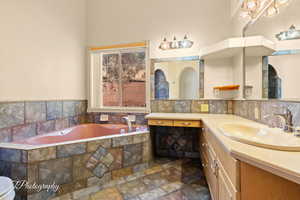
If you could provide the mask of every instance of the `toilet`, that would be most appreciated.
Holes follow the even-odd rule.
[[[14,200],[15,196],[14,185],[11,179],[7,177],[0,176],[0,200]]]

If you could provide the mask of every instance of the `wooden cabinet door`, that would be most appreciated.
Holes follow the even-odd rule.
[[[224,172],[221,168],[219,168],[218,175],[218,186],[219,200],[234,200],[234,193],[233,195],[231,187],[232,186],[228,185],[228,181]]]
[[[215,166],[216,166],[216,156],[211,148],[209,144],[207,145],[208,151],[207,155],[208,157],[207,174],[207,176],[206,176],[209,187],[212,200],[220,200],[218,194],[218,183],[217,174],[218,172]]]

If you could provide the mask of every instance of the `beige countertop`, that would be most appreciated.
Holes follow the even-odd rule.
[[[300,184],[300,152],[294,152],[282,151],[267,149],[246,144],[242,143],[232,140],[221,133],[218,127],[224,123],[246,123],[250,125],[254,125],[259,127],[266,128],[266,126],[262,124],[234,115],[209,114],[177,113],[152,113],[146,116],[147,119],[162,119],[185,120],[201,120],[203,123],[205,128],[208,128],[217,138],[224,145],[225,149],[231,153],[231,155],[237,159],[255,166],[292,181]]]

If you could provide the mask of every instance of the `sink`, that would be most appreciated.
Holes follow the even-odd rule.
[[[300,152],[300,138],[293,136],[293,134],[283,132],[277,129],[267,128],[262,128],[258,126],[235,123],[226,123],[228,124],[223,124],[219,126],[219,128],[223,134],[231,139],[239,142],[264,148],[285,151],[295,151]]]

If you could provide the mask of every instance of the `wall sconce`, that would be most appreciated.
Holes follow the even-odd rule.
[[[276,37],[279,41],[288,40],[300,39],[300,30],[296,30],[296,28],[293,24],[287,31],[281,32],[280,33],[276,35]]]
[[[170,50],[174,49],[191,48],[193,46],[194,42],[188,39],[187,35],[185,35],[184,39],[180,41],[179,40],[178,42],[176,37],[173,38],[173,41],[170,42],[169,43],[165,37],[164,39],[160,45],[159,48],[162,50]]]

